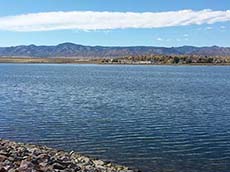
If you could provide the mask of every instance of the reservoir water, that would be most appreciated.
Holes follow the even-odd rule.
[[[65,64],[61,65],[49,64],[0,64],[0,138],[45,145],[56,148],[75,151],[105,160],[111,160],[120,164],[139,168],[145,172],[230,172],[230,67],[226,66],[168,66],[116,65],[71,65]]]

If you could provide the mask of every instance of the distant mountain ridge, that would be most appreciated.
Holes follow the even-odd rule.
[[[32,45],[24,46],[4,47],[0,47],[0,57],[6,56],[11,57],[9,56],[18,57],[40,57],[44,58],[55,57],[65,57],[88,58],[112,57],[144,55],[150,55],[154,54],[159,55],[192,55],[215,56],[230,56],[230,47],[220,47],[216,46],[206,47],[184,46],[180,47],[173,47],[169,48],[165,47],[138,46],[124,47],[117,47],[95,46],[87,46],[71,43],[64,43],[54,46],[40,46]]]

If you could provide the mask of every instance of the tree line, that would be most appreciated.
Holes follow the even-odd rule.
[[[230,55],[229,57],[219,56],[209,56],[189,55],[146,55],[139,55],[135,56],[126,56],[118,58],[104,59],[103,58],[102,63],[130,63],[147,62],[153,64],[230,64]]]

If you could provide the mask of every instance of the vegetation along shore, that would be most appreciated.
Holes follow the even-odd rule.
[[[230,56],[211,56],[189,55],[139,55],[137,56],[125,56],[114,58],[98,58],[76,58],[72,57],[46,58],[22,57],[0,57],[0,63],[45,63],[76,64],[135,64],[156,65],[209,65],[230,65]]]

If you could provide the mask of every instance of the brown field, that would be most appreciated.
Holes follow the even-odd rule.
[[[63,64],[67,63],[69,64],[73,63],[80,64],[95,63],[99,63],[99,61],[95,59],[84,59],[68,58],[33,58],[21,57],[23,58],[15,57],[3,57],[1,58],[0,59],[0,63],[58,63]]]

